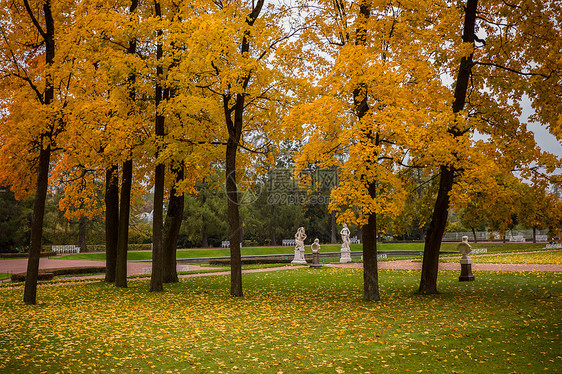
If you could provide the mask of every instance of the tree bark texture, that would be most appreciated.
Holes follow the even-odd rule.
[[[226,153],[226,182],[227,204],[227,210],[229,225],[230,255],[231,261],[231,288],[230,292],[232,296],[243,297],[242,282],[241,261],[240,238],[240,221],[238,199],[238,194],[236,182],[236,155],[238,142],[234,139],[229,139],[227,144]]]
[[[420,289],[420,293],[430,294],[434,294],[438,293],[437,287],[437,283],[439,256],[439,252],[442,239],[446,226],[448,216],[449,198],[449,193],[453,185],[454,171],[450,168],[446,166],[441,166],[440,185],[431,221],[428,229],[428,233],[426,237],[422,267]]]
[[[120,200],[120,206],[118,232],[117,252],[116,261],[116,271],[115,286],[120,287],[127,287],[127,261],[128,239],[130,209],[131,191],[132,182],[133,160],[128,160],[123,163],[122,172],[122,180]]]
[[[378,279],[377,243],[377,230],[376,213],[373,212],[369,217],[367,224],[363,226],[363,253],[364,275],[364,299],[369,300],[376,301],[380,300],[380,295]],[[369,193],[372,198],[376,198],[376,185],[373,181],[369,186]]]
[[[184,194],[177,191],[175,185],[171,188],[170,197],[164,228],[163,254],[164,256],[164,274],[163,279],[164,283],[178,282],[178,277],[176,267],[176,258],[177,240],[183,219],[184,207]],[[176,182],[184,179],[184,166],[182,165],[175,168],[176,176]]]
[[[113,165],[106,169],[105,188],[105,237],[106,259],[106,267],[105,282],[115,283],[117,249],[119,218],[119,188],[118,165]]]
[[[427,234],[425,243],[421,277],[419,292],[423,294],[438,294],[437,285],[439,254],[442,238],[446,227],[449,205],[449,195],[454,183],[454,177],[455,171],[453,166],[449,165],[442,165],[440,168],[440,180],[438,193],[435,204],[432,217]],[[466,101],[466,97],[471,74],[471,69],[473,64],[472,55],[462,58],[459,67],[454,94],[453,113],[458,113],[463,110]],[[475,38],[475,27],[476,13],[478,0],[467,0],[465,10],[465,19],[462,40],[466,43],[470,43],[474,44]],[[453,125],[448,131],[455,137],[461,136],[462,132]]]
[[[331,244],[336,244],[337,242],[336,218],[335,211],[333,211],[330,215],[331,235]]]
[[[79,221],[79,233],[78,244],[80,248],[80,252],[83,253],[88,252],[87,243],[86,244],[87,224],[88,220],[86,217],[82,216]]]
[[[46,149],[41,149],[39,157],[39,164],[33,210],[31,232],[31,237],[24,292],[24,302],[27,304],[36,304],[36,294],[40,255],[42,244],[42,237],[43,225],[46,197],[48,185],[48,179],[51,148],[47,145]]]

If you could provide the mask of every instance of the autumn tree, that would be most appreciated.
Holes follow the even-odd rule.
[[[281,20],[291,15],[291,7],[271,4],[267,6],[263,0],[251,1],[234,0],[200,4],[203,10],[191,20],[189,33],[185,32],[189,25],[177,33],[178,41],[182,42],[184,54],[171,76],[185,84],[182,89],[199,103],[195,116],[211,126],[205,130],[207,138],[204,142],[194,142],[193,135],[185,142],[222,146],[227,200],[231,259],[231,296],[243,296],[241,272],[239,195],[237,184],[248,169],[246,165],[253,156],[259,154],[259,142],[254,141],[257,134],[271,131],[277,123],[286,101],[293,99],[289,96],[286,83],[290,77],[290,53],[286,46],[295,30],[290,23],[286,30]]]
[[[560,93],[560,60],[555,57],[560,49],[560,41],[552,36],[560,32],[555,2],[487,2],[479,6],[478,0],[468,0],[465,7],[459,8],[459,15],[465,15],[461,41],[460,33],[441,49],[444,65],[452,68],[451,61],[457,61],[457,65],[454,83],[454,98],[451,109],[453,116],[445,137],[453,146],[434,150],[436,155],[441,151],[438,162],[440,183],[425,244],[423,265],[419,291],[427,294],[437,293],[437,280],[439,249],[446,225],[451,194],[455,194],[455,183],[466,178],[475,183],[483,183],[492,173],[485,170],[484,165],[495,165],[499,176],[517,170],[524,179],[537,171],[537,164],[546,168],[547,172],[552,172],[559,160],[539,150],[524,122],[519,120],[522,95],[528,94],[538,114],[532,118],[550,127],[556,136],[555,113],[557,105],[552,105],[554,96]],[[485,140],[480,140],[472,134],[480,134]]]
[[[64,112],[68,75],[59,69],[64,60],[64,50],[57,56],[57,39],[61,30],[68,26],[71,21],[70,13],[64,15],[60,10],[69,5],[58,1],[47,0],[31,4],[28,0],[3,2],[0,8],[2,14],[0,54],[3,91],[1,102],[3,106],[4,115],[1,125],[0,156],[3,165],[0,180],[2,184],[11,186],[19,197],[34,192],[34,204],[28,264],[23,301],[28,304],[36,304],[36,292],[45,205],[52,154],[57,148],[56,138],[64,129]]]
[[[70,214],[96,215],[105,209],[106,241],[106,282],[117,282],[118,286],[126,287],[126,254],[128,238],[131,192],[135,185],[133,178],[132,160],[148,153],[140,147],[148,136],[150,118],[154,118],[156,112],[147,104],[148,100],[139,98],[154,97],[147,94],[150,86],[146,75],[138,79],[139,71],[147,72],[147,61],[152,53],[146,45],[136,49],[137,38],[147,41],[149,30],[139,31],[139,18],[146,19],[146,14],[139,15],[140,10],[148,13],[148,8],[139,10],[137,1],[128,2],[126,7],[121,0],[110,1],[80,2],[74,26],[65,32],[65,44],[73,46],[69,54],[72,60],[73,81],[71,99],[69,103],[69,124],[61,142],[64,149],[63,162],[58,163],[55,172],[71,181],[90,180],[87,184],[82,183],[80,189],[68,185],[62,207]],[[139,168],[136,178],[136,188],[142,187],[148,168]],[[116,255],[120,231],[121,235],[119,262]],[[120,195],[119,170],[123,173]]]
[[[339,222],[356,223],[362,226],[364,261],[364,299],[377,301],[380,297],[378,282],[376,239],[382,222],[389,223],[390,219],[381,220],[380,217],[396,217],[403,209],[409,194],[404,179],[406,170],[423,166],[419,159],[423,156],[430,133],[441,129],[447,118],[442,102],[433,100],[433,96],[447,95],[435,69],[431,49],[424,49],[437,39],[432,22],[438,13],[434,5],[427,3],[406,5],[388,1],[374,3],[370,1],[353,2],[341,1],[319,2],[319,13],[311,12],[309,22],[315,26],[307,36],[322,52],[311,58],[319,78],[314,100],[295,109],[290,119],[291,124],[305,127],[309,139],[298,162],[303,168],[311,164],[327,167],[337,166],[340,170],[339,186],[332,191],[331,209],[337,211]]]

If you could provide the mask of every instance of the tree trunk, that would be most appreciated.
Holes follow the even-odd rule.
[[[476,228],[472,228],[472,230],[474,238],[474,243],[477,243],[478,242],[477,235],[475,229]]]
[[[363,253],[364,275],[364,299],[369,300],[376,301],[380,300],[380,296],[378,278],[377,244],[377,230],[376,213],[373,212],[369,217],[367,224],[363,226],[362,232],[363,240]],[[373,181],[369,186],[369,192],[372,198],[376,198],[376,185]]]
[[[174,184],[171,189],[170,194],[170,198],[164,229],[164,269],[163,282],[166,283],[178,282],[178,278],[176,266],[176,256],[177,240],[183,219],[184,205],[184,194],[177,191]],[[184,179],[184,166],[182,165],[175,169],[176,173],[176,182],[180,181]]]
[[[201,245],[204,249],[205,248],[209,247],[208,238],[207,228],[207,224],[205,219],[205,215],[202,215],[201,220],[202,218],[202,225],[201,234],[202,240]],[[202,206],[205,206],[207,200],[205,195],[203,193],[202,200]]]
[[[39,268],[39,262],[42,243],[42,235],[45,206],[48,184],[48,179],[50,158],[51,150],[49,145],[45,149],[41,149],[39,157],[39,166],[37,178],[36,191],[34,200],[32,221],[31,230],[31,236],[29,253],[25,283],[24,295],[23,299],[26,304],[36,304],[36,297],[37,283]]]
[[[81,216],[79,222],[79,238],[78,243],[80,248],[80,252],[83,253],[88,252],[86,241],[87,223],[87,218],[83,216]]]
[[[238,199],[238,194],[236,182],[236,164],[237,142],[233,139],[229,139],[226,148],[226,181],[227,207],[229,226],[230,254],[231,264],[231,288],[230,292],[232,296],[243,297],[242,282],[240,239],[240,221]]]
[[[209,247],[207,229],[206,224],[203,216],[202,236],[202,245],[201,243],[202,248],[207,248]]]
[[[536,227],[533,227],[532,230],[532,237],[533,243],[536,243],[537,242],[536,235]]]
[[[159,292],[163,291],[163,234],[163,206],[164,184],[165,164],[158,164],[155,169],[154,207],[153,220],[153,237],[152,260],[152,268],[150,288],[150,292]]]
[[[152,261],[152,268],[150,288],[150,292],[160,292],[164,290],[163,285],[164,262],[163,255],[163,208],[165,173],[165,165],[162,163],[158,163],[155,168],[154,202],[153,223],[153,238]],[[162,100],[162,87],[160,82],[163,78],[163,68],[161,62],[163,53],[161,39],[163,33],[160,28],[157,32],[157,43],[156,58],[157,62],[156,73],[157,77],[155,91],[155,109],[156,113],[155,122],[155,129],[156,141],[161,141],[165,134],[164,123],[164,116],[158,112],[159,106]],[[161,16],[160,1],[155,1],[155,16],[159,19]],[[155,158],[158,159],[160,151],[159,149],[160,145],[157,145]]]
[[[446,228],[449,204],[449,194],[453,186],[455,169],[451,166],[443,165],[440,168],[440,178],[439,189],[435,204],[431,222],[430,223],[425,242],[423,262],[419,292],[423,294],[434,294],[438,293],[437,286],[437,281],[439,257],[439,252],[442,238]],[[473,64],[471,55],[462,58],[459,67],[454,94],[453,113],[459,113],[464,107]],[[467,0],[467,4],[465,10],[465,15],[464,28],[462,38],[464,43],[470,43],[474,44],[475,38],[475,32],[474,34],[477,7],[478,0]],[[448,130],[455,137],[459,137],[464,134],[454,126]]]
[[[105,181],[106,185],[105,190],[105,232],[106,268],[105,281],[111,283],[115,282],[118,233],[119,217],[119,188],[118,165],[113,165],[106,169],[106,177]]]
[[[330,216],[331,232],[331,244],[335,244],[337,243],[337,239],[336,220],[336,216],[335,211],[333,211]]]
[[[120,213],[119,217],[117,250],[116,263],[116,270],[115,285],[118,287],[127,287],[127,259],[130,206],[132,180],[133,162],[132,160],[128,160],[123,163],[122,170],[122,181],[120,201]]]
[[[434,294],[438,293],[437,288],[437,283],[439,256],[441,242],[446,226],[448,216],[449,198],[449,192],[453,185],[453,179],[454,171],[445,166],[441,166],[441,172],[439,189],[432,217],[426,236],[422,268],[421,280],[419,292],[425,294]]]

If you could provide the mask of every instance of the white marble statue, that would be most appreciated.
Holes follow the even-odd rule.
[[[312,245],[311,244],[311,249],[313,253],[318,253],[321,247],[319,243],[319,239],[315,239]]]
[[[340,263],[347,263],[352,261],[351,257],[350,244],[350,231],[347,226],[348,225],[344,223],[343,227],[340,233],[342,238],[342,240]]]
[[[343,251],[345,250],[350,251],[350,231],[348,228],[347,223],[346,225],[344,222],[343,227],[340,233],[342,238],[342,243],[341,250]]]
[[[319,252],[320,248],[319,239],[315,239],[312,245],[311,244],[312,256],[312,264],[309,266],[314,268],[317,267],[321,267],[320,262],[320,256]]]
[[[468,242],[468,236],[463,236],[461,242],[457,244],[457,249],[462,255],[462,259],[467,259],[468,257],[467,255],[472,251],[472,247],[471,246]]]
[[[299,227],[295,235],[295,255],[293,261],[290,263],[295,264],[305,264],[307,263],[305,258],[304,255],[305,250],[304,246],[304,242],[307,236],[304,227]]]

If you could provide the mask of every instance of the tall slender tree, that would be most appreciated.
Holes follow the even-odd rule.
[[[23,299],[26,304],[35,304],[40,253],[42,243],[44,214],[52,152],[56,147],[56,138],[64,128],[64,121],[62,107],[54,96],[59,77],[56,76],[56,44],[54,7],[51,0],[46,0],[36,3],[31,3],[27,0],[1,2],[3,24],[0,27],[2,40],[0,42],[0,68],[5,92],[2,99],[8,114],[2,122],[1,138],[2,150],[0,157],[4,159],[4,172],[0,172],[0,181],[5,185],[11,185],[16,191],[20,185],[19,194],[32,191],[30,183],[21,190],[23,184],[35,175],[34,203],[27,273]],[[15,155],[10,148],[19,141],[19,146],[29,155],[8,160]],[[23,173],[33,172],[19,182],[11,179],[19,177],[13,172],[19,169]],[[22,164],[10,168],[14,161]],[[65,27],[60,22],[59,27]],[[30,165],[31,169],[25,170]],[[19,134],[14,133],[15,129]]]

